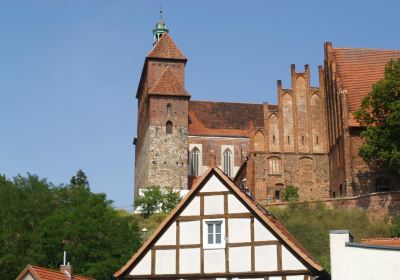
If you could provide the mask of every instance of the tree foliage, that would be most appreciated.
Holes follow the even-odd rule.
[[[176,191],[171,187],[165,188],[161,188],[158,186],[151,186],[143,191],[141,195],[135,199],[135,206],[139,209],[141,214],[146,218],[155,213],[161,212],[166,213],[171,211],[179,202],[181,200],[180,193]]]
[[[400,60],[392,60],[386,66],[384,78],[373,85],[373,89],[366,97],[362,99],[362,103],[360,108],[355,114],[356,119],[366,128],[361,134],[365,141],[361,147],[359,153],[362,158],[367,162],[379,167],[388,169],[398,176],[400,175]]]
[[[67,251],[68,259],[73,266],[75,273],[93,277],[98,280],[107,279],[130,258],[140,243],[140,232],[137,224],[131,216],[123,216],[111,207],[112,201],[108,200],[104,194],[94,194],[89,190],[86,176],[83,171],[74,177],[86,178],[85,183],[55,186],[46,180],[30,174],[25,177],[17,176],[12,181],[0,175],[0,279],[14,279],[27,264],[34,264],[58,270],[63,258],[63,250]]]
[[[298,201],[299,197],[298,190],[298,188],[297,188],[292,185],[288,185],[285,189],[283,195],[284,200],[289,202]]]

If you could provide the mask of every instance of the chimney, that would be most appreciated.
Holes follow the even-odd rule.
[[[72,273],[73,275],[73,269],[69,262],[67,264],[66,261],[66,251],[64,251],[64,254],[63,265],[60,266],[60,272],[64,273],[68,278],[69,280],[73,280]]]
[[[69,262],[68,263],[67,265],[61,265],[60,267],[60,271],[65,274],[68,278],[68,279],[72,280],[73,269],[72,264],[71,266]]]

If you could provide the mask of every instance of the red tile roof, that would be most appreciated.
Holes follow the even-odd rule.
[[[155,84],[149,91],[149,94],[154,95],[164,95],[185,96],[190,96],[190,94],[186,92],[186,91],[182,85],[177,79],[171,71],[170,71],[168,67],[165,71]]]
[[[361,240],[361,244],[372,245],[382,246],[395,247],[400,247],[400,238],[371,238],[369,239],[363,239]]]
[[[16,279],[18,280],[23,278],[28,272],[33,276],[35,280],[69,280],[69,279],[66,274],[62,273],[62,272],[49,269],[37,266],[29,265],[24,269],[24,270]],[[86,277],[74,274],[73,275],[73,280],[95,280],[92,278]]]
[[[187,60],[183,53],[179,50],[177,46],[168,33],[164,33],[147,56],[149,58],[157,58],[170,59]]]
[[[196,101],[189,101],[189,135],[229,136],[244,137],[248,137],[248,130],[252,127],[264,127],[263,119],[264,117],[263,108],[263,104],[230,103],[224,102]]]
[[[384,75],[385,65],[392,59],[396,59],[400,58],[400,50],[367,49],[349,48],[333,48],[332,51],[333,58],[337,66],[337,70],[340,80],[342,89],[347,90],[349,115],[349,126],[359,126],[359,124],[354,118],[353,113],[360,107],[361,99],[367,95],[371,90],[373,84],[382,79]]]

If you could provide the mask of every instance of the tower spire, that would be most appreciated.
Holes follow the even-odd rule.
[[[167,32],[168,33],[169,31],[163,19],[163,14],[162,7],[160,7],[160,18],[156,25],[155,29],[153,29],[153,45],[155,45],[159,40],[163,34],[163,33]]]

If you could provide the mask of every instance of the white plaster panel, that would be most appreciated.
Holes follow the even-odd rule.
[[[286,276],[286,279],[289,280],[304,280],[304,275],[294,275],[290,276]]]
[[[257,219],[255,219],[254,222],[254,229],[255,241],[275,241],[277,240],[275,236]]]
[[[255,246],[255,270],[258,271],[276,271],[277,269],[277,249],[276,245],[270,245],[266,246]]]
[[[214,174],[202,188],[200,191],[201,192],[215,192],[224,191],[228,191],[228,190],[218,178],[217,178]]]
[[[281,280],[284,279],[280,276],[270,276],[269,279],[272,280]]]
[[[302,269],[306,269],[302,263],[288,250],[283,246],[282,247],[282,266],[283,270],[291,270]]]
[[[24,277],[23,280],[35,280],[30,273],[29,271]]]
[[[231,213],[249,213],[248,209],[232,194],[229,194],[228,197],[228,212]]]
[[[200,248],[194,248],[192,249],[180,249],[179,254],[179,272],[182,273],[200,273]]]
[[[164,233],[156,243],[155,245],[175,245],[176,243],[176,226],[175,222],[170,225],[170,226]]]
[[[246,272],[251,270],[251,249],[250,245],[245,247],[235,247],[229,248],[229,266],[230,272]]]
[[[176,251],[174,250],[156,250],[155,273],[158,274],[172,274],[176,273],[176,267],[175,263],[176,257]]]
[[[151,251],[149,250],[136,266],[133,268],[129,274],[132,275],[144,275],[151,274]]]
[[[180,231],[180,244],[200,244],[200,221],[183,221],[179,223]]]
[[[200,215],[200,199],[199,197],[195,197],[185,208],[180,215],[181,216],[191,216]]]
[[[209,214],[224,214],[224,196],[222,195],[214,195],[212,196],[205,196],[204,199],[204,214],[208,215]]]
[[[225,272],[225,250],[223,249],[207,249],[209,250],[204,250],[204,272],[207,273],[221,272]]]
[[[233,219],[228,219],[228,231],[229,229],[228,239],[229,243],[244,242],[249,242],[251,241],[250,230],[250,219],[246,218],[237,218]]]

